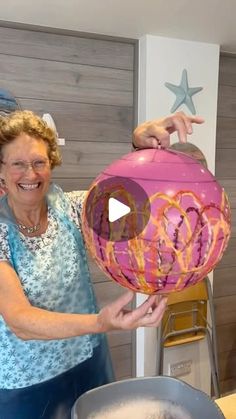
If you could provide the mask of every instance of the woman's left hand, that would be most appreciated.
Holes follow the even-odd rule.
[[[116,300],[101,309],[98,315],[99,331],[104,332],[120,329],[123,330],[131,330],[140,327],[157,327],[160,323],[166,308],[167,297],[165,297],[154,295],[150,296],[138,307],[132,310],[129,310],[125,307],[133,300],[135,293],[129,290]]]
[[[138,148],[157,148],[161,146],[165,148],[170,146],[170,134],[176,131],[180,142],[184,144],[187,140],[187,135],[192,134],[193,130],[192,126],[194,123],[198,124],[202,124],[204,121],[204,119],[198,116],[189,116],[182,112],[178,112],[163,118],[145,122],[141,124],[134,130],[133,137],[133,145]]]

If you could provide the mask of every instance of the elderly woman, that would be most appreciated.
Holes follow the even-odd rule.
[[[142,305],[132,311],[126,311],[125,306],[133,299],[133,293],[129,291],[115,301],[98,311],[90,280],[84,243],[81,232],[80,215],[83,202],[83,192],[65,193],[51,182],[52,169],[61,162],[54,133],[41,118],[29,111],[18,111],[0,119],[0,176],[8,193],[0,199],[0,328],[1,335],[0,350],[0,418],[9,419],[70,418],[70,409],[77,397],[85,391],[113,380],[112,369],[104,333],[116,329],[130,330],[142,326],[158,326],[165,309],[165,298],[158,299],[154,296],[149,297]],[[179,113],[166,118],[142,124],[134,131],[134,146],[139,147],[155,147],[160,143],[167,147],[170,133],[177,130],[181,141],[186,141],[186,135],[192,131],[192,123],[202,123],[201,119]]]

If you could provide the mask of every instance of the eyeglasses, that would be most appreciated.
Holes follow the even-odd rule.
[[[42,172],[47,168],[49,167],[49,160],[47,159],[36,159],[31,162],[27,162],[23,160],[19,160],[8,162],[1,161],[1,163],[9,166],[9,169],[12,174],[24,174],[28,169],[30,166],[36,173]]]

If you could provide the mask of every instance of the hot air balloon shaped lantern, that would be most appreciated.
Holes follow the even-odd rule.
[[[111,278],[121,285],[135,291],[147,294],[158,294],[179,291],[202,280],[219,262],[228,243],[230,235],[230,209],[228,199],[223,189],[208,169],[187,154],[172,149],[146,149],[130,153],[115,161],[96,178],[87,194],[82,215],[83,232],[87,246],[100,268]],[[109,197],[117,197],[116,192],[119,188],[119,201],[131,208],[132,212],[113,223],[109,222],[108,205]],[[132,184],[144,191],[144,196],[133,193]],[[138,230],[136,227],[138,215],[139,219]]]

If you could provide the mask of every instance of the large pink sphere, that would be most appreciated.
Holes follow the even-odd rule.
[[[120,159],[115,161],[98,176],[88,192],[83,213],[83,231],[86,243],[96,261],[102,270],[110,277],[123,286],[142,293],[149,294],[168,293],[181,290],[200,281],[214,268],[221,258],[230,237],[230,210],[228,200],[223,189],[212,174],[196,160],[181,152],[170,150],[145,149],[125,155]],[[88,213],[93,214],[94,207],[89,198],[95,186],[108,179],[112,182],[113,176],[134,181],[146,192],[149,202],[142,202],[144,226],[139,235],[126,240],[108,240],[93,229],[88,221]],[[102,217],[104,222],[108,223],[108,209],[103,209]],[[150,208],[150,217],[147,223],[145,214],[148,204]]]

